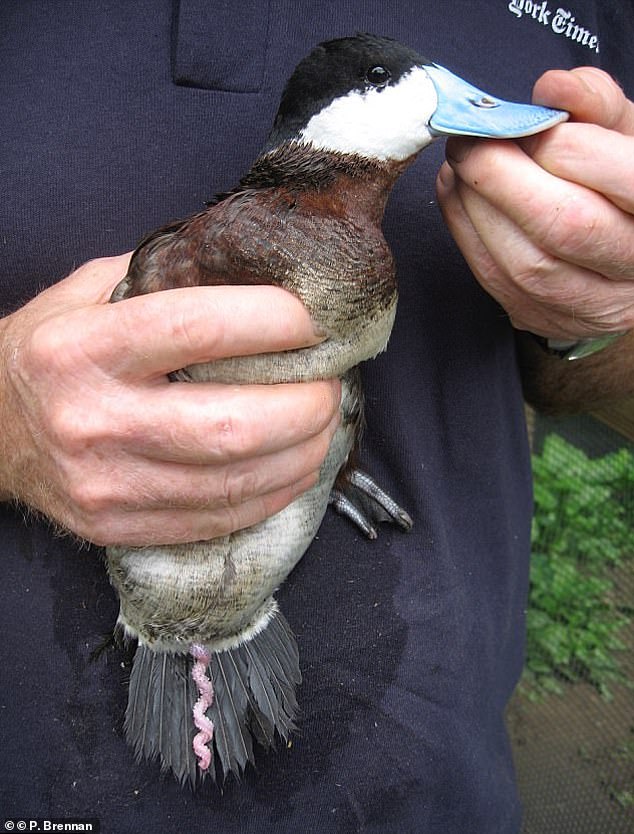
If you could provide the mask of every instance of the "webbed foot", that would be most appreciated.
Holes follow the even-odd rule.
[[[386,492],[381,489],[371,476],[361,470],[354,468],[347,471],[343,478],[340,477],[331,491],[329,499],[329,503],[338,513],[347,517],[356,524],[369,539],[376,539],[378,535],[376,525],[383,522],[394,523],[406,532],[413,527],[413,521],[409,514],[394,501]]]

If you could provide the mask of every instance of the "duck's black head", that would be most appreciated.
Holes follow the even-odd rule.
[[[510,138],[536,132],[563,120],[566,116],[561,111],[507,102],[488,95],[393,39],[366,34],[323,42],[300,62],[287,83],[265,152],[294,139],[317,148],[340,153],[352,153],[380,160],[403,160],[418,152],[437,136],[457,133],[476,136]]]
[[[342,38],[321,43],[299,63],[290,78],[283,93],[270,139],[284,140],[292,137],[309,123],[310,119],[337,99],[356,93],[363,96],[375,90],[379,92],[395,84],[416,65],[431,63],[412,50],[391,39],[367,34],[360,34],[354,37]]]

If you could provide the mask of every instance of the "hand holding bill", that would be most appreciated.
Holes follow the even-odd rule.
[[[438,195],[446,222],[478,280],[506,309],[514,326],[541,336],[562,339],[589,338],[627,330],[634,326],[634,151],[634,103],[628,100],[615,82],[599,69],[588,67],[568,71],[551,71],[542,76],[534,87],[534,102],[570,111],[572,120],[541,134],[514,142],[449,139],[447,146],[447,160],[438,175]]]

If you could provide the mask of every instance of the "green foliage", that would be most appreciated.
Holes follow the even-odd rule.
[[[564,556],[594,567],[602,567],[607,562],[614,565],[619,563],[623,555],[634,553],[634,527],[632,523],[634,508],[634,455],[626,448],[596,459],[589,459],[584,453],[553,433],[546,438],[542,454],[533,456],[535,503],[535,515],[532,535],[534,551],[546,548],[550,557]]]
[[[533,456],[535,512],[532,534],[531,590],[527,618],[527,681],[538,691],[561,691],[560,681],[588,680],[606,697],[611,696],[606,682],[622,678],[614,653],[626,648],[616,634],[628,622],[626,610],[614,602],[612,571],[634,552],[634,456],[626,449],[593,460],[557,435],[549,435],[545,441],[542,454]]]
[[[610,797],[624,808],[634,808],[634,770],[632,766],[634,762],[634,739],[630,740],[625,739],[618,744],[616,748],[610,755],[610,764],[615,766],[609,767],[609,775],[604,781]],[[634,727],[630,727],[630,732],[634,732]]]
[[[611,796],[621,807],[626,808],[634,807],[634,792],[627,790],[621,791],[611,791]]]

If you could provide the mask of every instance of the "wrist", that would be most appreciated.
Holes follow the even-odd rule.
[[[560,359],[568,361],[578,360],[597,353],[609,346],[625,335],[629,331],[621,331],[601,336],[576,340],[570,340],[541,337],[531,333],[530,334],[545,352]]]
[[[0,319],[0,501],[4,502],[12,500],[18,497],[15,487],[15,478],[12,473],[17,459],[20,455],[20,444],[15,431],[15,424],[20,418],[19,412],[12,408],[15,398],[10,373],[10,367],[13,349],[10,324],[11,316]]]

